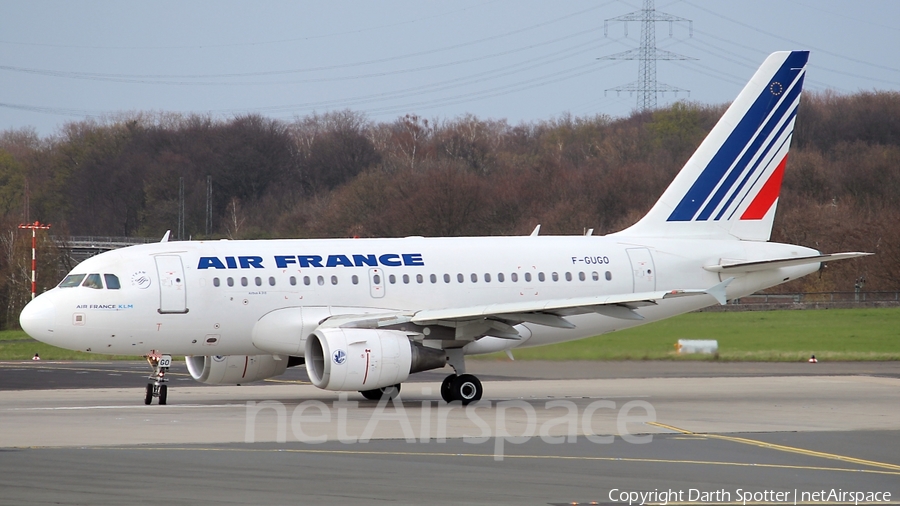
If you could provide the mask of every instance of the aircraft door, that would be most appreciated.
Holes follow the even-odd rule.
[[[383,298],[385,291],[385,282],[383,269],[378,268],[369,269],[370,295],[374,298]]]
[[[159,313],[165,314],[168,313],[183,314],[188,312],[186,305],[186,286],[183,265],[180,256],[176,255],[160,255],[155,257],[159,279],[160,293],[160,300]]]
[[[626,250],[631,264],[633,276],[633,292],[635,293],[656,291],[656,274],[651,252],[646,248],[630,248]]]

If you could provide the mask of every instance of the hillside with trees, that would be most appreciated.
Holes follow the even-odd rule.
[[[159,237],[178,226],[180,182],[184,189],[185,239],[507,235],[528,233],[539,223],[543,234],[581,234],[590,227],[601,235],[627,227],[648,210],[726,108],[678,102],[667,108],[623,118],[568,116],[517,125],[469,116],[435,120],[408,114],[391,122],[374,122],[351,110],[280,121],[253,114],[220,121],[209,116],[135,113],[116,118],[68,123],[52,136],[42,137],[28,129],[0,132],[0,299],[6,308],[0,326],[13,326],[30,289],[30,234],[15,227],[26,220],[53,224],[53,236],[118,236]],[[790,291],[852,291],[856,277],[867,276],[866,290],[900,290],[900,92],[865,92],[852,95],[806,94],[802,99],[772,239],[813,247],[826,252],[857,250],[875,252],[877,256],[844,262],[781,288]],[[70,265],[46,236],[41,242],[41,290],[54,285]],[[211,229],[207,234],[207,180],[212,182]]]

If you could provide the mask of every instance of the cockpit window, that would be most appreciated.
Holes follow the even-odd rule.
[[[63,288],[79,286],[84,278],[85,278],[85,274],[69,274],[59,285],[59,287]]]
[[[117,276],[113,274],[104,274],[104,278],[106,285],[107,289],[116,289],[114,290],[120,289],[120,284],[119,280]]]
[[[86,278],[82,286],[90,288],[98,289],[102,289],[103,287],[101,279],[100,274],[89,274]]]

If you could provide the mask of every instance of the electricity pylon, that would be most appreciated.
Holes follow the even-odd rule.
[[[656,11],[654,7],[654,0],[643,0],[643,9],[605,20],[604,25],[604,35],[606,35],[609,21],[620,21],[625,22],[625,33],[627,37],[627,21],[641,21],[641,44],[639,48],[599,58],[603,60],[639,60],[639,75],[638,80],[627,84],[605,90],[620,92],[637,92],[637,108],[642,111],[655,109],[657,105],[657,94],[667,92],[690,92],[684,89],[658,82],[656,78],[656,61],[661,60],[685,60],[694,59],[679,54],[656,48],[656,38],[655,23],[661,21],[669,21],[669,33],[672,37],[672,27],[674,22],[687,22],[692,37],[692,21],[666,13]]]

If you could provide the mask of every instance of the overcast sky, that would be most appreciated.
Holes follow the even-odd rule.
[[[90,1],[0,0],[0,130],[34,127],[41,135],[53,135],[64,122],[124,111],[165,111],[210,113],[223,119],[252,111],[287,120],[315,112],[348,109],[365,112],[371,120],[390,121],[409,112],[430,118],[452,118],[467,114],[513,122],[553,119],[563,114],[627,116],[636,106],[636,96],[607,90],[638,80],[638,62],[597,59],[640,46],[640,24],[611,22],[605,34],[604,21],[642,9],[640,0],[467,0],[447,1],[395,0],[369,1]],[[672,23],[656,22],[657,46],[693,59],[657,63],[658,82],[691,91],[659,96],[659,106],[683,99],[707,103],[723,103],[732,100],[768,53],[778,50],[810,49],[806,89],[819,91],[900,90],[900,1],[771,0],[737,1],[699,0],[656,0],[656,10],[691,21]]]

